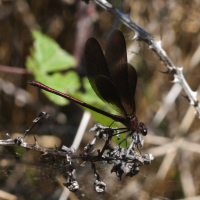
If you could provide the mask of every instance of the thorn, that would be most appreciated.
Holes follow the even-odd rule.
[[[76,151],[74,147],[72,147],[70,148],[72,153],[74,153]]]
[[[177,71],[180,71],[182,74],[183,68],[184,67],[177,67]]]
[[[157,43],[157,44],[160,49],[162,48],[162,43],[161,42],[163,41],[160,40],[155,42]]]
[[[133,40],[137,39],[139,37],[139,33],[136,31],[134,32],[135,34],[132,39]]]
[[[194,92],[192,91],[193,98],[194,96],[196,99],[197,96],[197,92]]]
[[[194,106],[195,103],[192,101],[190,101],[190,105]]]
[[[128,12],[125,14],[123,15],[126,17],[131,20],[130,18],[131,8],[129,8]]]
[[[190,100],[188,96],[186,95],[181,95],[185,98],[190,102]]]
[[[33,135],[35,142],[34,146],[40,147],[38,143],[37,142],[36,137]]]
[[[36,137],[33,135],[35,142],[36,144],[37,142]]]
[[[10,133],[6,133],[6,137],[7,136],[10,138],[8,139],[12,139],[10,135],[8,134]]]
[[[176,83],[180,83],[179,78],[178,80],[177,76],[174,76],[174,80],[171,82]]]

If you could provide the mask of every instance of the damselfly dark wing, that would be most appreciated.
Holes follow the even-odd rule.
[[[126,44],[125,39],[123,33],[119,30],[115,30],[110,36],[106,44],[105,57],[107,64],[108,64],[110,73],[112,73],[112,70],[116,71],[115,70],[115,66],[119,64],[126,63],[127,63],[127,55]]]
[[[106,54],[105,57],[100,46],[97,40],[93,38],[89,39],[86,44],[84,53],[84,57],[87,75],[92,87],[96,93],[102,100],[115,106],[120,110],[123,116],[119,116],[111,114],[81,101],[42,84],[38,82],[34,81],[29,81],[30,84],[52,93],[56,94],[72,101],[84,107],[88,108],[92,110],[108,117],[114,120],[114,121],[118,121],[126,125],[126,126],[134,131],[142,129],[139,124],[136,116],[135,115],[135,102],[134,98],[137,81],[137,74],[133,66],[127,63],[126,45],[124,37],[120,30],[115,30],[111,35],[108,41],[106,48]]]
[[[102,50],[97,40],[93,38],[89,38],[91,39],[88,39],[85,46],[84,55],[85,66],[87,74],[88,79],[93,89],[99,98],[104,101],[115,106],[124,114],[124,109],[120,102],[120,98],[118,94],[116,86],[112,83],[109,69]],[[102,78],[101,82],[103,85],[98,84],[99,87],[104,87],[104,91],[97,88],[97,86],[96,82],[101,79]]]
[[[116,87],[110,79],[105,76],[101,75],[97,75],[95,79],[95,83],[98,93],[102,100],[116,106],[121,112],[125,117],[126,115],[126,110],[125,112],[124,108],[121,103],[120,97],[118,93],[118,91]]]
[[[131,115],[135,114],[136,109],[135,108],[135,92],[137,81],[137,74],[134,67],[128,63],[121,63],[117,65],[116,64],[115,69],[112,73],[112,81],[116,87],[118,91],[118,93],[120,97],[120,102],[124,109],[126,114],[131,116]]]
[[[112,104],[118,108],[124,116],[131,115],[135,114],[135,102],[134,98],[137,81],[137,74],[133,66],[127,63],[126,43],[123,35],[121,31],[116,30],[110,36],[106,46],[106,52],[104,56],[100,46],[98,42],[93,38],[89,39],[86,44],[84,54],[86,69],[88,78],[91,84],[93,89],[100,98],[108,103]]]
[[[125,39],[123,33],[119,30],[115,30],[108,39],[106,47],[105,56],[110,72],[110,76],[114,84],[118,90],[119,95],[121,100],[121,103],[126,113],[127,114],[131,116],[131,115],[135,114],[136,109],[135,106],[135,91],[137,83],[137,75],[136,71],[134,67],[128,63],[127,58],[127,52]]]

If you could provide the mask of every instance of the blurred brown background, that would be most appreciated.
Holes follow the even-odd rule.
[[[38,30],[56,40],[61,47],[74,56],[77,62],[75,70],[80,75],[80,83],[85,74],[82,58],[85,42],[90,37],[96,37],[104,50],[106,41],[112,31],[119,28],[124,33],[127,43],[129,62],[134,65],[138,73],[138,83],[136,96],[137,108],[137,117],[147,125],[149,133],[144,139],[145,144],[142,152],[152,153],[155,157],[151,165],[141,167],[140,173],[132,178],[123,177],[121,182],[117,181],[114,174],[109,173],[110,167],[103,165],[98,168],[102,181],[107,182],[107,191],[102,194],[97,194],[93,187],[93,174],[88,163],[78,169],[77,174],[80,190],[75,194],[70,195],[69,199],[187,199],[200,199],[200,149],[199,118],[194,114],[195,110],[182,95],[183,93],[178,94],[179,88],[172,83],[173,77],[159,72],[166,70],[156,55],[144,43],[130,40],[135,34],[92,1],[87,6],[83,1],[67,0],[0,0],[0,131],[1,139],[5,139],[7,131],[11,136],[24,133],[27,128],[32,125],[32,120],[42,111],[48,112],[51,116],[51,121],[40,124],[32,133],[37,136],[41,146],[53,148],[55,143],[59,148],[62,143],[70,147],[80,123],[83,112],[81,108],[71,103],[65,106],[58,106],[48,100],[46,96],[37,89],[27,84],[27,80],[34,79],[33,73],[26,69],[26,60],[30,53],[30,49],[33,45],[32,30]],[[163,1],[157,0],[153,1],[145,0],[137,1],[127,0],[123,1],[117,0],[109,0],[112,4],[125,14],[131,7],[131,19],[151,34],[157,40],[161,39],[163,48],[177,67],[184,67],[184,74],[192,90],[197,91],[199,86],[200,54],[200,4],[199,0],[185,1]],[[61,170],[59,166],[55,166],[50,163],[41,163],[39,154],[31,151],[26,153],[25,150],[6,147],[0,147],[0,199],[59,199],[63,190],[62,185]],[[91,140],[93,133],[86,133],[80,146],[80,150]],[[87,131],[94,125],[95,121],[91,119],[89,123]],[[84,92],[84,88],[80,87],[80,91]],[[29,142],[33,142],[32,136]]]

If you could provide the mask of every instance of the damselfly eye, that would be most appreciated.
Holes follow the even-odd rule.
[[[140,122],[139,125],[139,129],[143,136],[146,136],[147,134],[147,129],[143,122]]]

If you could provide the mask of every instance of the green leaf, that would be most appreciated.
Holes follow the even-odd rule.
[[[57,72],[59,71],[68,69],[72,67],[76,66],[75,58],[65,51],[52,39],[37,31],[33,31],[32,33],[34,40],[34,47],[31,51],[31,57],[28,57],[26,64],[27,68],[31,69],[33,71],[36,80],[52,88],[64,93],[73,94],[77,91],[80,86],[79,78],[76,72],[70,71],[64,74]],[[43,91],[50,100],[57,104],[62,105],[66,105],[68,101],[62,97],[57,96],[53,94]],[[53,74],[48,74],[51,72]]]
[[[34,50],[31,51],[31,55],[32,57],[28,59],[27,63],[27,67],[34,71],[40,69],[42,73],[47,73],[56,71],[65,70],[76,65],[76,62],[73,56],[72,56],[61,48],[54,40],[38,31],[33,31],[32,33],[34,40]]]

